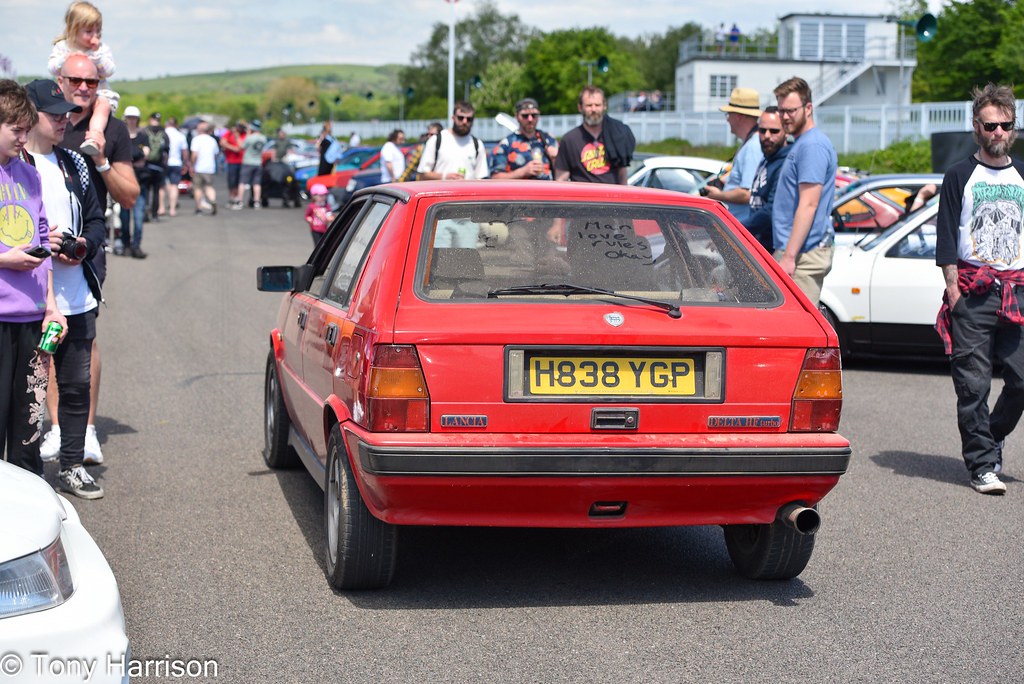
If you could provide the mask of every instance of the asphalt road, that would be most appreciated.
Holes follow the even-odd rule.
[[[267,339],[281,297],[254,289],[257,265],[301,263],[312,245],[300,210],[279,208],[194,217],[192,200],[184,200],[180,217],[145,225],[146,260],[112,257],[99,330],[104,362],[99,424],[107,462],[94,469],[107,493],[103,500],[76,504],[119,579],[135,659],[214,659],[219,677],[186,681],[263,682],[1019,682],[1024,676],[1024,551],[1024,462],[1024,439],[1009,440],[1006,497],[986,497],[971,491],[958,451],[952,387],[944,365],[859,363],[848,366],[842,431],[855,445],[851,469],[822,505],[823,524],[810,565],[797,581],[754,583],[734,574],[719,528],[596,531],[403,529],[396,581],[387,591],[332,593],[323,575],[322,493],[305,471],[271,473],[262,463],[262,387]]]

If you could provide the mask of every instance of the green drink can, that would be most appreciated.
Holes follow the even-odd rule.
[[[63,328],[58,322],[51,321],[44,332],[37,349],[48,354],[53,354],[57,349]]]

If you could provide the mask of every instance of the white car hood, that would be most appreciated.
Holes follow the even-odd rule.
[[[45,480],[19,467],[0,460],[0,531],[0,563],[31,554],[51,544],[59,536],[62,523],[67,514],[58,496]]]

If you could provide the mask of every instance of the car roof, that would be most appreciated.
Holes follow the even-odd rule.
[[[418,198],[438,198],[456,201],[464,199],[471,200],[477,197],[514,201],[565,201],[569,202],[659,204],[681,206],[692,206],[707,209],[715,213],[722,211],[720,203],[671,191],[615,184],[548,181],[494,180],[453,181],[418,181],[369,187],[355,193],[354,198],[380,192],[398,196],[405,201]]]
[[[643,160],[643,168],[689,168],[713,173],[722,169],[728,162],[708,158],[689,156],[679,156],[664,155],[647,158]]]

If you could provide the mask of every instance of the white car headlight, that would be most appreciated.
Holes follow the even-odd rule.
[[[354,191],[356,187],[356,183],[355,179],[352,179],[347,183],[346,188],[346,192],[350,193]]]
[[[59,536],[52,544],[38,552],[0,564],[0,619],[48,609],[64,603],[74,592],[74,584],[62,542]]]

